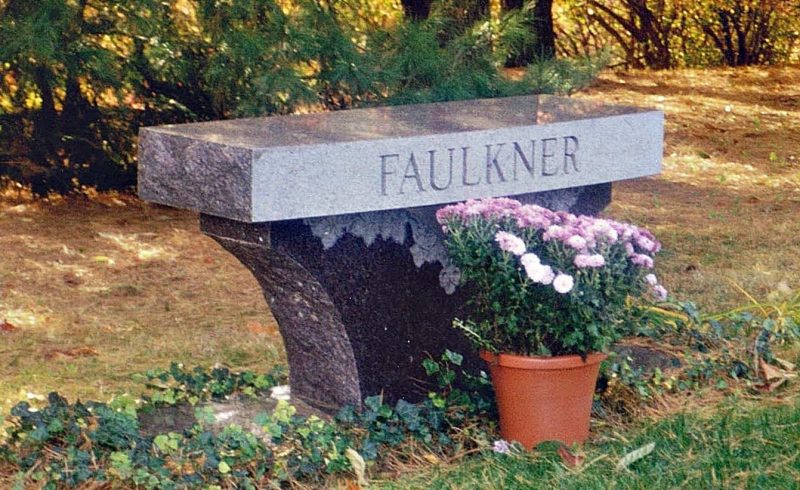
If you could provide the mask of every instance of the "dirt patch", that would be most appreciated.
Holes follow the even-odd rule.
[[[612,352],[616,354],[618,359],[624,359],[628,361],[631,368],[635,370],[641,369],[646,376],[652,373],[657,369],[664,371],[681,367],[682,363],[678,357],[653,347],[634,345],[617,345],[612,348]]]

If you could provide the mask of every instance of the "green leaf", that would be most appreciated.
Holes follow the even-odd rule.
[[[457,366],[461,366],[463,361],[463,355],[446,349],[443,355],[443,359]]]
[[[220,461],[218,465],[218,469],[220,473],[224,475],[229,473],[231,471],[231,467],[224,461]]]
[[[426,373],[426,375],[430,376],[438,372],[439,372],[440,368],[437,362],[430,358],[426,358],[421,363]]]
[[[635,450],[628,453],[622,458],[619,461],[616,466],[617,471],[621,471],[627,469],[631,464],[643,458],[652,453],[655,448],[655,442],[652,442]]]

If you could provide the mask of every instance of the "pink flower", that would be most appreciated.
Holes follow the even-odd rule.
[[[526,250],[526,246],[523,240],[513,234],[503,231],[498,231],[495,235],[495,240],[499,245],[500,249],[518,256],[525,254]]]
[[[577,267],[584,268],[590,267],[595,268],[603,267],[605,264],[605,260],[603,256],[599,254],[588,255],[586,254],[577,254],[574,260],[574,263]]]
[[[513,210],[513,215],[516,219],[517,226],[521,228],[531,228],[540,230],[544,230],[551,226],[556,218],[555,214],[551,211],[545,208],[533,204],[529,205],[524,205]]]
[[[582,236],[578,235],[573,235],[567,239],[566,244],[572,248],[581,251],[586,250],[587,245],[587,241]]]
[[[661,285],[656,285],[652,288],[652,292],[656,299],[660,300],[661,301],[666,301],[668,297],[668,293],[666,289]]]
[[[546,285],[550,284],[552,282],[555,275],[551,267],[541,263],[539,257],[532,253],[525,253],[520,259],[521,264],[522,264],[529,279],[534,282]]]
[[[574,280],[572,276],[560,273],[554,277],[552,284],[555,290],[561,294],[565,294],[571,291],[574,286]]]

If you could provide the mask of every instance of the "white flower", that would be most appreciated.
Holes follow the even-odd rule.
[[[652,274],[647,274],[645,277],[646,282],[652,287],[658,285],[658,281],[656,275],[651,273]]]
[[[548,284],[548,278],[550,282],[552,280],[551,276],[553,275],[552,267],[538,263],[536,264],[532,264],[528,266],[525,266],[526,275],[534,282],[544,284]]]
[[[573,277],[567,274],[560,273],[554,277],[552,284],[555,290],[561,294],[565,294],[571,291],[574,286],[574,281]]]
[[[526,253],[520,257],[520,261],[522,265],[526,268],[535,266],[541,264],[540,260],[538,256],[532,253]]]
[[[505,440],[501,439],[493,442],[493,452],[501,454],[509,454],[511,451],[511,445]]]
[[[503,231],[498,231],[495,236],[495,240],[501,249],[512,254],[519,256],[524,254],[526,250],[526,245],[522,239],[510,233]]]
[[[545,276],[540,280],[541,284],[546,285],[551,285],[555,277],[555,274],[551,267],[547,266],[546,267]]]

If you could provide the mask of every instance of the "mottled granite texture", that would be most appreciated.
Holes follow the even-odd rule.
[[[478,370],[482,364],[460,333],[451,327],[452,318],[465,313],[466,294],[455,287],[458,277],[447,263],[441,230],[433,218],[438,205],[419,208],[252,224],[201,214],[201,229],[239,259],[256,277],[279,325],[288,357],[292,396],[331,414],[344,404],[360,405],[362,397],[382,393],[389,402],[402,398],[419,401],[427,391],[419,382],[425,378],[420,363],[429,354],[437,356],[447,348],[465,353],[467,369]],[[584,213],[598,212],[610,201],[610,184],[600,186],[520,196],[521,200]]]
[[[145,128],[140,131],[139,190],[142,199],[246,222],[276,221],[435,205],[478,197],[515,195],[605,183],[659,173],[663,134],[662,112],[549,96],[527,96],[506,98],[352,110],[329,113],[236,120]]]

